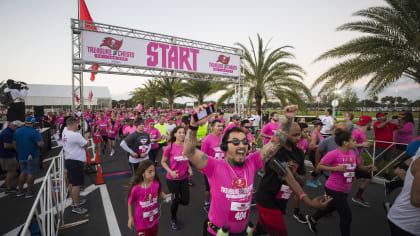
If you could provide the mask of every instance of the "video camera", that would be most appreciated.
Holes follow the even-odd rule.
[[[27,84],[25,82],[19,81],[15,81],[11,79],[8,79],[6,83],[9,88],[11,89],[15,89],[20,90],[26,88],[27,88]]]

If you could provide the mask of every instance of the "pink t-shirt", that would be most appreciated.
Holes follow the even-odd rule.
[[[166,179],[175,180],[181,180],[187,178],[188,172],[187,174],[188,168],[188,159],[183,153],[183,145],[180,146],[173,143],[172,144],[167,146],[164,151],[163,155],[169,159],[170,163],[170,169],[177,172],[179,177],[176,179],[172,178],[172,177],[168,172],[166,176],[168,178]]]
[[[143,230],[151,228],[159,223],[159,218],[158,205],[159,187],[159,183],[154,179],[152,183],[148,188],[140,187],[139,185],[135,185],[131,191],[128,201],[129,204],[132,205],[135,203],[135,208],[134,221],[136,230]]]
[[[358,159],[354,150],[351,150],[347,153],[342,152],[340,149],[335,149],[335,150],[328,152],[321,160],[325,165],[334,167],[339,165],[346,164],[347,166],[347,172],[340,172],[332,171],[330,176],[325,184],[326,187],[332,190],[347,193],[349,192],[352,186],[355,176],[355,171],[357,164],[360,164],[360,160]]]
[[[145,133],[146,131],[150,136],[151,142],[153,139],[157,139],[157,138],[161,137],[161,135],[158,129],[156,128],[155,128],[151,130],[147,129],[145,129]],[[158,142],[155,142],[151,144],[151,149],[155,149],[159,148],[159,146]]]
[[[225,155],[225,151],[224,153],[220,148],[220,145],[222,137],[223,136],[217,137],[213,136],[215,135],[209,134],[210,135],[206,136],[202,143],[201,150],[202,152],[206,154],[210,157],[214,157],[216,159],[220,159],[218,160],[224,159]]]
[[[395,139],[394,139],[396,143],[403,143],[407,144],[411,142],[413,140],[414,132],[414,124],[410,122],[406,122],[401,130],[396,130],[395,133]]]
[[[182,119],[177,119],[176,122],[177,126],[180,126],[182,123]]]
[[[366,142],[367,138],[366,140],[366,134],[362,131],[358,129],[354,130],[352,134],[354,137],[357,144],[360,144]],[[362,153],[363,147],[357,147],[357,149],[359,157],[360,158],[362,157]]]
[[[234,123],[230,123],[224,130],[222,133],[222,134],[226,133],[226,132],[234,127],[240,127],[240,124],[236,125]]]
[[[119,129],[118,125],[114,125],[113,127],[109,127],[108,132],[108,137],[110,138],[114,138],[118,135],[118,131]]]
[[[243,167],[235,167],[231,166],[224,160],[217,160],[213,158],[209,158],[206,167],[200,171],[204,173],[207,177],[210,185],[211,197],[211,201],[210,210],[208,216],[210,221],[215,225],[220,228],[226,225],[229,227],[229,231],[233,233],[239,233],[245,230],[248,220],[253,190],[254,178],[256,171],[264,165],[261,158],[259,152],[255,152],[246,157],[245,162]],[[217,234],[208,226],[208,231],[215,235]]]
[[[136,126],[133,125],[132,127],[128,126],[126,126],[123,130],[123,134],[126,135],[130,134],[136,131]]]
[[[98,120],[96,123],[97,127],[98,125],[100,135],[103,136],[107,136],[109,125],[109,123],[105,120]]]
[[[309,149],[309,146],[308,141],[305,137],[305,139],[301,139],[298,143],[297,145],[299,149],[300,148],[304,153],[305,155]]]
[[[65,116],[62,115],[58,117],[57,120],[57,124],[61,125],[63,123]]]
[[[282,124],[278,123],[268,122],[263,128],[261,132],[265,134],[265,135],[272,136],[275,134],[276,130],[280,129],[281,125]],[[264,145],[268,143],[270,140],[270,138],[264,138]]]

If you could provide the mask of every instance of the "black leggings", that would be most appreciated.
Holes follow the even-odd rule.
[[[170,193],[171,193],[175,194],[175,198],[172,202],[171,207],[171,216],[172,220],[177,218],[176,216],[179,205],[180,204],[184,205],[188,205],[190,196],[188,181],[188,177],[184,179],[180,180],[171,180],[167,179],[167,185]]]
[[[157,161],[156,160],[156,157],[159,150],[159,148],[155,149],[151,149],[149,153],[150,160],[153,162]]]
[[[323,209],[318,210],[312,217],[316,222],[322,217],[336,210],[340,217],[340,230],[342,236],[350,236],[351,234],[350,229],[351,231],[352,214],[349,206],[347,200],[348,194],[341,192],[332,190],[325,187],[326,194],[334,199]]]

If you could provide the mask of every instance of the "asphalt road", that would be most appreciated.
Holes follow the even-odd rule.
[[[113,157],[101,154],[101,159],[105,181],[105,185],[94,185],[96,178],[95,174],[86,176],[85,186],[83,194],[86,195],[88,213],[84,215],[78,215],[72,212],[70,207],[66,209],[64,220],[66,224],[88,218],[88,223],[60,231],[58,235],[136,235],[135,231],[127,227],[128,220],[126,188],[131,176],[125,172],[129,170],[125,152],[119,147]],[[194,170],[193,180],[194,186],[190,187],[190,205],[179,207],[178,216],[182,229],[174,232],[170,227],[170,206],[164,202],[160,206],[160,212],[159,235],[169,235],[173,236],[182,235],[202,235],[203,222],[206,218],[206,214],[203,209],[203,200],[204,186],[202,174]],[[352,227],[352,235],[377,235],[386,236],[390,235],[385,213],[382,206],[384,199],[384,190],[381,185],[371,184],[364,194],[365,199],[372,204],[372,208],[365,208],[355,204],[351,201],[351,197],[357,189],[359,183],[356,181],[350,194],[349,201],[353,216]],[[2,194],[0,200],[1,218],[0,235],[5,234],[19,227],[25,220],[34,199],[17,198],[16,196]],[[339,236],[339,218],[337,213],[333,213],[330,217],[326,217],[320,220],[318,227],[318,236]],[[292,202],[289,201],[285,219],[289,235],[307,236],[312,235],[305,224],[298,223],[292,216]],[[320,195],[324,193],[322,188],[315,189],[308,187],[304,187],[305,192],[310,196]],[[256,223],[258,214],[256,207],[252,207],[249,220]],[[165,173],[159,169],[159,175],[163,183],[165,192],[168,192],[165,179]],[[301,207],[303,213],[312,213],[316,210],[308,208],[303,203]],[[39,177],[43,177],[43,171],[39,171]],[[38,183],[34,189],[40,188]]]

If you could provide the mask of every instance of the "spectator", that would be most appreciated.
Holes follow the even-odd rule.
[[[378,121],[374,123],[375,143],[376,147],[375,148],[375,157],[384,160],[386,166],[393,158],[393,147],[394,149],[393,140],[393,132],[398,129],[398,125],[390,122],[392,120],[387,118],[387,113],[380,112],[375,115]],[[389,180],[391,179],[389,172],[389,168],[386,168],[384,177]]]
[[[405,151],[407,147],[408,146],[403,144],[408,144],[413,140],[414,128],[414,122],[413,117],[411,113],[407,112],[408,113],[400,113],[398,117],[398,128],[395,134],[395,142],[398,143],[402,143],[400,144],[396,144],[395,146],[399,154]]]
[[[319,118],[323,124],[322,130],[320,132],[324,137],[329,136],[331,135],[332,131],[334,128],[334,120],[331,115],[332,114],[332,110],[329,108],[324,110],[324,115],[320,116]]]
[[[269,121],[269,112],[268,111],[264,111],[263,118],[262,117],[263,123],[263,125],[267,124]]]
[[[347,129],[349,132],[353,132],[354,130],[354,125],[352,121],[354,117],[353,113],[346,113],[345,117],[344,118],[346,126],[347,124]]]
[[[38,169],[40,158],[40,149],[44,144],[41,136],[39,132],[33,128],[35,118],[29,115],[25,120],[25,126],[17,130],[14,134],[13,140],[17,150],[21,173],[19,177],[18,185],[19,189],[17,195],[18,197],[25,196],[25,198],[31,198],[34,196],[33,185],[36,173]],[[27,185],[27,191],[25,194],[23,191],[23,186],[26,181]]]
[[[17,192],[16,188],[12,186],[12,181],[18,167],[18,163],[16,159],[16,153],[15,149],[13,145],[13,137],[14,133],[21,125],[21,121],[17,120],[12,122],[9,126],[0,133],[0,164],[3,171],[7,171],[6,182],[6,193],[15,193]]]
[[[79,195],[80,193],[80,186],[84,186],[84,164],[86,161],[86,154],[85,150],[89,145],[89,140],[90,132],[85,133],[84,137],[77,131],[78,125],[77,119],[73,117],[69,117],[66,122],[67,128],[63,132],[63,145],[65,161],[65,166],[67,171],[67,175],[69,183],[69,190],[73,203],[72,208],[72,212],[79,214],[85,214],[88,210],[82,207],[86,202],[86,199],[80,199]]]

